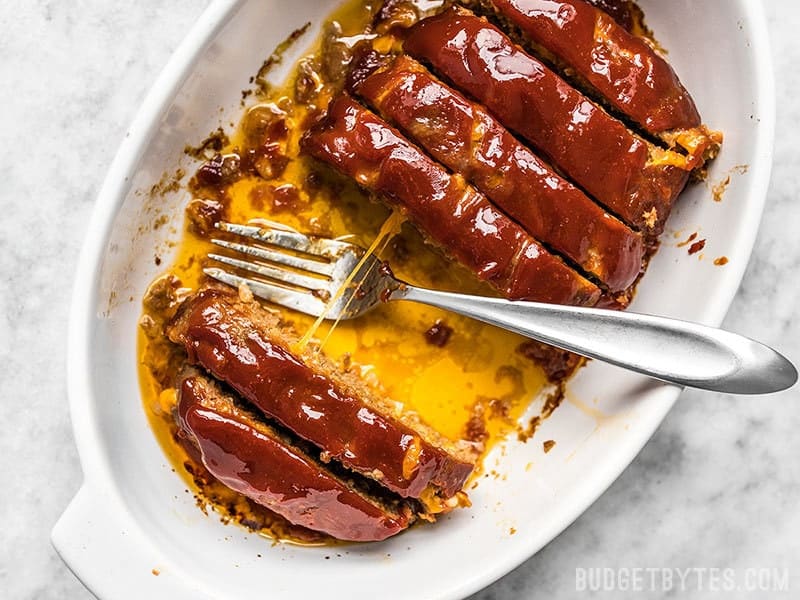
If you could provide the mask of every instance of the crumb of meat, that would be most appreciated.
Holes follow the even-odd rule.
[[[465,428],[465,439],[469,441],[482,444],[488,439],[489,435],[487,430],[484,416],[485,414],[485,407],[483,402],[479,399],[473,405],[470,417]]]
[[[571,353],[542,343],[534,340],[530,340],[521,344],[517,347],[517,352],[526,358],[541,366],[550,381],[558,381],[567,377],[572,374],[582,361],[581,357]]]
[[[153,339],[160,338],[163,334],[162,328],[149,314],[143,314],[139,321],[139,325],[142,329],[147,337]]]
[[[688,254],[693,255],[703,250],[706,244],[707,239],[702,239],[692,244],[688,249]]]
[[[729,261],[728,257],[723,256],[719,257],[714,260],[714,265],[717,266],[722,266],[726,265]]]
[[[494,398],[489,400],[489,411],[493,418],[499,417],[503,419],[509,419],[510,402],[504,398]]]
[[[446,346],[452,335],[453,329],[449,326],[441,319],[437,319],[434,323],[424,334],[425,339],[428,344],[440,348]]]
[[[556,443],[554,440],[547,440],[543,442],[543,452],[548,453],[555,447]]]
[[[518,441],[525,443],[534,436],[539,425],[541,421],[540,416],[536,416],[531,419],[526,427],[517,431],[517,437]]]
[[[212,187],[228,185],[236,181],[242,177],[241,162],[241,157],[236,153],[223,154],[217,153],[208,161],[201,166],[196,173],[195,179],[200,186],[207,187]]]
[[[184,297],[185,290],[182,290],[182,283],[178,278],[171,274],[167,274],[155,280],[150,286],[146,292],[143,299],[143,304],[146,312],[152,315],[163,316],[167,318],[172,314]]]
[[[189,230],[202,237],[207,237],[215,228],[216,224],[224,219],[225,209],[224,205],[216,200],[198,198],[193,200],[187,204],[185,212],[188,223]]]
[[[296,102],[302,105],[307,105],[312,103],[324,86],[322,79],[319,73],[319,66],[316,60],[312,58],[305,58],[299,62],[296,73],[294,89],[294,98]]]

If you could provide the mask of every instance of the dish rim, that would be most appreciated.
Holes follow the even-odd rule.
[[[106,507],[110,514],[124,515],[127,521],[138,526],[116,486],[108,484],[114,478],[108,457],[96,449],[101,448],[97,414],[92,408],[96,401],[91,380],[93,354],[91,341],[97,324],[95,309],[102,265],[116,217],[132,185],[131,177],[155,134],[160,117],[169,106],[205,49],[245,0],[212,0],[174,52],[145,97],[115,155],[93,207],[78,261],[70,309],[67,339],[67,392],[74,438],[84,477],[82,489],[104,490]],[[749,27],[751,52],[758,66],[754,74],[757,100],[760,111],[761,122],[755,133],[756,139],[753,155],[759,157],[759,162],[751,167],[753,197],[748,199],[742,220],[760,222],[766,200],[772,167],[776,112],[775,84],[768,28],[763,4],[744,1],[738,3]],[[577,500],[568,520],[554,525],[550,541],[593,504],[631,463],[654,433],[681,393],[682,389],[672,388],[651,430],[643,432],[641,439],[629,445],[630,453],[595,478],[604,481],[590,497]],[[494,563],[495,567],[474,577],[466,577],[442,598],[457,598],[478,591],[512,570],[540,550],[542,546],[533,541]],[[724,288],[700,321],[717,327],[724,319],[741,283],[748,261],[741,260],[727,266]],[[745,231],[737,242],[743,256],[750,257],[760,227],[755,225]],[[82,576],[80,565],[66,564],[89,590],[95,591],[88,574]]]

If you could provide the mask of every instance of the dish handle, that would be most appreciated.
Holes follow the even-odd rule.
[[[57,552],[77,578],[99,599],[140,599],[147,596],[150,600],[167,599],[200,599],[208,597],[201,591],[191,586],[162,560],[160,554],[144,536],[126,511],[114,508],[99,494],[84,483],[55,525],[51,533],[51,540]]]

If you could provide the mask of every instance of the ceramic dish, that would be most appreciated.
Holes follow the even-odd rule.
[[[162,73],[130,129],[111,168],[93,214],[76,281],[69,336],[68,383],[74,431],[86,479],[52,533],[55,547],[76,575],[101,599],[292,598],[459,598],[484,587],[531,556],[579,516],[631,462],[675,401],[681,391],[595,362],[570,383],[566,400],[528,444],[509,442],[486,459],[501,476],[472,492],[473,508],[455,513],[435,526],[416,528],[385,543],[313,548],[276,544],[200,512],[180,477],[173,472],[150,429],[141,404],[136,371],[136,327],[143,291],[160,270],[153,262],[154,251],[169,259],[169,243],[179,236],[185,192],[149,196],[149,189],[167,172],[194,167],[181,150],[221,125],[237,120],[241,91],[263,60],[288,33],[308,21],[318,25],[337,1],[214,1]],[[709,124],[726,132],[723,152],[710,171],[710,184],[732,176],[722,202],[714,202],[708,185],[694,185],[684,193],[668,225],[663,244],[641,285],[632,309],[719,325],[737,289],[756,235],[769,179],[774,121],[774,99],[768,40],[760,3],[745,0],[641,0],[647,19]],[[707,243],[701,259],[676,244],[696,230]],[[313,27],[284,63],[289,64],[313,38]],[[541,440],[555,439],[558,445],[545,456]],[[172,226],[152,227],[162,214]],[[725,256],[730,261],[723,267],[714,265],[714,258]]]

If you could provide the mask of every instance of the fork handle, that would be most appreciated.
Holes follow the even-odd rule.
[[[608,310],[516,301],[436,291],[405,285],[394,291],[389,298],[412,301],[449,310],[587,357],[596,359],[673,384],[713,391],[737,394],[765,394],[787,389],[796,383],[799,374],[791,362],[770,347],[740,335],[695,323],[657,316]]]

